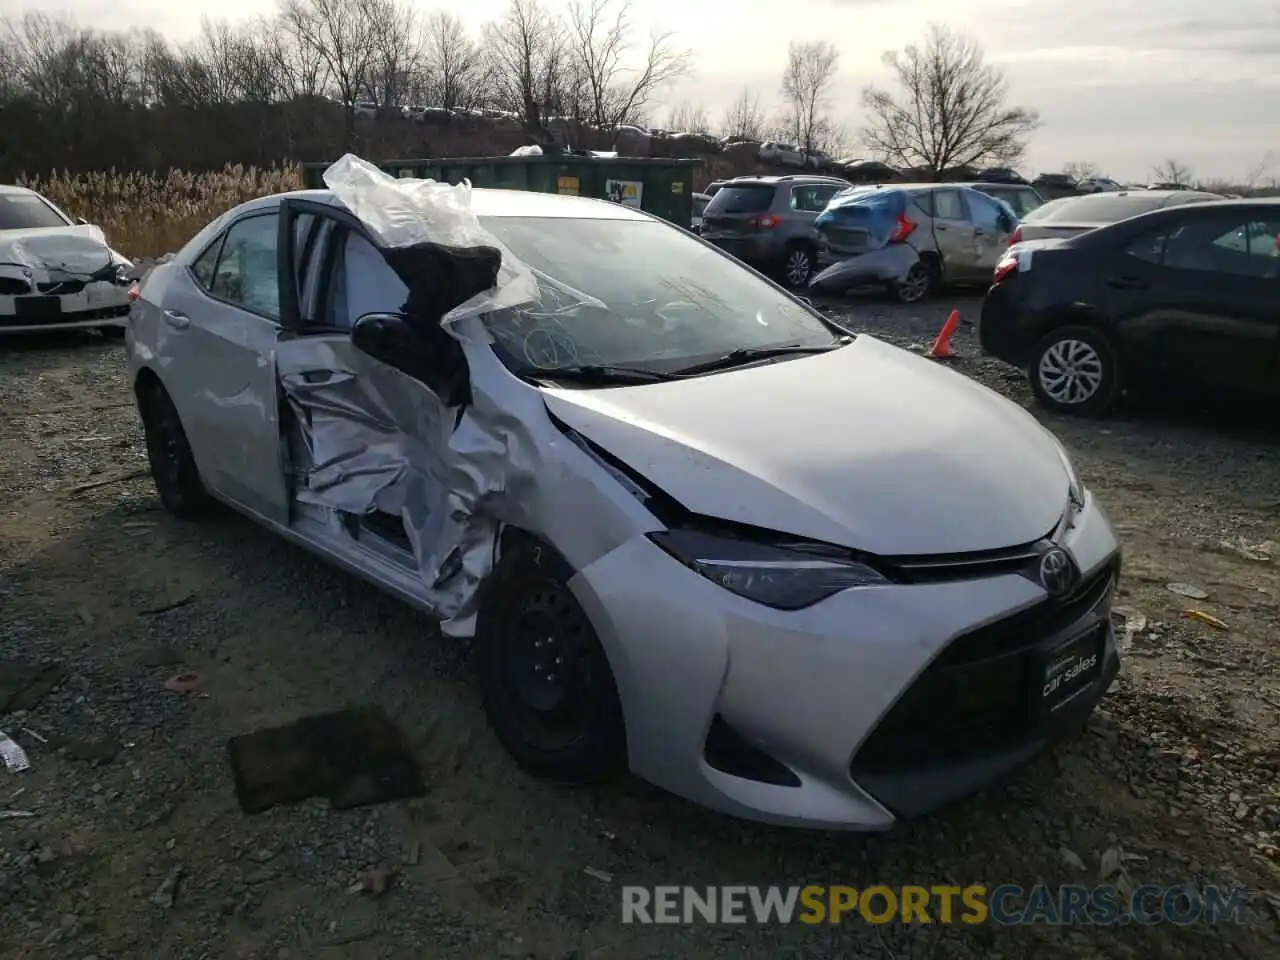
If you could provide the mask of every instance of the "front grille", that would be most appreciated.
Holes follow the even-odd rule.
[[[82,292],[86,285],[85,281],[79,280],[63,280],[59,281],[45,282],[37,284],[39,292],[58,295],[73,295]]]
[[[25,280],[13,277],[0,277],[0,295],[9,296],[17,296],[29,294],[31,291],[31,284]]]
[[[1065,599],[1043,602],[1027,610],[957,637],[922,673],[884,717],[856,753],[850,768],[851,775],[889,773],[938,761],[958,759],[1031,739],[1037,733],[1033,684],[1040,650],[1051,641],[1089,628],[1104,634],[1117,575],[1116,563],[1096,573]]]

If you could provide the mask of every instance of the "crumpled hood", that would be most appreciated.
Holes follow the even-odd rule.
[[[863,334],[848,346],[829,353],[669,383],[591,390],[547,389],[543,396],[551,413],[642,475],[691,511],[886,556],[953,553],[1004,548],[1032,541],[1051,532],[1068,505],[1070,478],[1054,438],[1027,411],[968,378]]]
[[[23,268],[44,273],[63,273],[81,278],[94,273],[113,263],[127,263],[110,249],[102,230],[94,225],[70,225],[63,227],[0,231],[0,264],[11,269]]]

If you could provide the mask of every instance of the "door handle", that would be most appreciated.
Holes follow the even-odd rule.
[[[190,324],[190,318],[186,314],[173,310],[164,310],[163,315],[166,322],[171,326],[177,329],[186,329]]]
[[[1147,287],[1149,283],[1141,278],[1130,276],[1121,276],[1107,279],[1107,284],[1113,288],[1122,289],[1143,289]]]

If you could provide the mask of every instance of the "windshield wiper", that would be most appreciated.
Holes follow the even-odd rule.
[[[641,368],[610,365],[574,365],[565,367],[549,368],[529,373],[530,377],[541,380],[562,380],[580,383],[605,385],[610,384],[635,384],[661,382],[679,379],[678,376]]]
[[[832,343],[818,346],[793,344],[764,347],[739,348],[717,358],[687,367],[672,372],[680,377],[715,371],[777,356],[822,353],[845,346],[853,341],[853,336],[842,336]]]

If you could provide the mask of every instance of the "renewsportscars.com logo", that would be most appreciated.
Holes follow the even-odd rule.
[[[990,888],[983,885],[885,886],[730,886],[701,888],[673,886],[623,886],[622,891],[622,922],[648,924],[790,924],[835,924],[840,922],[951,924],[1143,925],[1245,922],[1248,897],[1246,890],[1208,887],[1201,890],[1189,885],[1166,887],[1147,885],[1124,891],[1112,884],[1093,887],[1078,885],[1024,887],[1008,884]]]

